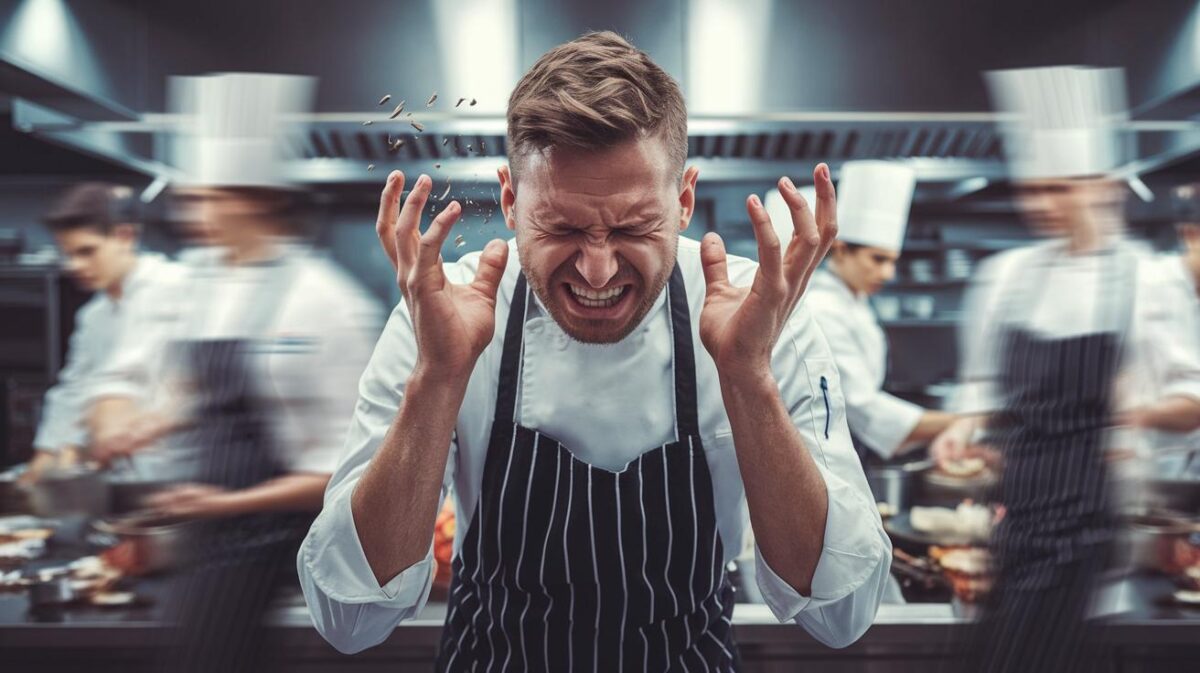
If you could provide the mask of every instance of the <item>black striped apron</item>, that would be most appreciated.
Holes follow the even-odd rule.
[[[994,531],[991,544],[996,564],[996,582],[975,637],[967,671],[1060,672],[1090,669],[1100,645],[1087,625],[1086,612],[1099,574],[1103,571],[1114,527],[1106,496],[1105,431],[1111,420],[1113,388],[1132,314],[1134,278],[1129,272],[1132,256],[1115,254],[1113,269],[1099,285],[1098,307],[1115,307],[1106,323],[1111,329],[1065,338],[1048,338],[1014,325],[1006,333],[1000,380],[1006,407],[992,421],[1004,459],[1000,498],[1007,512]],[[1036,300],[1025,301],[1031,312]]]
[[[173,589],[179,640],[162,669],[174,671],[260,671],[266,663],[262,619],[279,584],[286,580],[299,544],[315,516],[315,512],[262,512],[198,523],[189,566],[177,579]],[[251,338],[189,340],[179,344],[182,356],[189,358],[196,398],[194,413],[197,421],[187,440],[197,449],[199,466],[198,482],[233,490],[246,489],[286,473],[278,460],[269,411],[260,400],[262,387],[252,361],[257,343]],[[249,336],[264,332],[284,299],[294,270],[285,262],[274,264],[268,280],[243,319]]]
[[[528,292],[523,274],[518,280],[506,329],[495,413],[478,502],[453,568],[453,581],[437,665],[438,671],[631,671],[731,671],[738,666],[732,635],[733,588],[726,577],[709,467],[699,438],[692,328],[683,278],[677,266],[670,277],[667,298],[674,344],[676,440],[643,453],[617,473],[579,461],[559,441],[514,422]]]

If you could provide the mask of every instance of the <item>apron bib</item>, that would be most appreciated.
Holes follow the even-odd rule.
[[[582,462],[557,440],[514,422],[528,291],[523,274],[518,280],[506,329],[495,413],[478,502],[459,553],[453,563],[453,581],[437,665],[438,671],[731,671],[738,666],[732,634],[733,589],[725,573],[710,472],[699,434],[692,329],[683,278],[677,266],[671,274],[667,297],[673,334],[676,417],[676,440],[645,452],[617,473]]]

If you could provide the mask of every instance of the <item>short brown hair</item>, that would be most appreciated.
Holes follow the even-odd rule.
[[[599,149],[636,138],[660,135],[665,142],[676,170],[677,177],[681,176],[687,153],[687,113],[683,95],[676,81],[646,54],[615,33],[606,31],[589,33],[544,53],[520,81],[509,98],[507,114],[508,153],[515,173],[523,159],[530,154],[554,148]]]
[[[43,218],[43,223],[55,233],[82,228],[91,228],[106,236],[119,224],[138,224],[137,204],[132,189],[126,186],[95,182],[86,182],[71,188],[58,200],[48,215]]]

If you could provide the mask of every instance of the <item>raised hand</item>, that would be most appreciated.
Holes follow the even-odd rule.
[[[813,172],[818,199],[815,213],[788,178],[781,178],[777,186],[791,212],[793,234],[790,241],[780,242],[773,229],[770,218],[759,198],[752,194],[747,200],[747,208],[758,245],[759,265],[751,287],[736,287],[729,282],[725,247],[719,235],[710,232],[703,240],[701,254],[707,286],[705,300],[700,319],[701,340],[713,358],[722,377],[757,376],[769,373],[771,351],[783,327],[801,298],[811,276],[829,249],[837,233],[836,196],[827,165],[819,164]]]
[[[445,276],[440,251],[451,229],[461,216],[462,206],[454,200],[434,219],[423,235],[419,229],[422,212],[432,189],[432,180],[424,174],[419,177],[401,209],[399,205],[405,182],[403,172],[393,171],[388,177],[382,194],[376,232],[397,273],[397,283],[411,314],[417,343],[419,362],[447,375],[469,375],[478,357],[492,339],[495,323],[495,305],[498,288],[507,262],[508,246],[499,239],[489,242],[483,251],[475,277],[471,283],[463,285],[451,284]]]

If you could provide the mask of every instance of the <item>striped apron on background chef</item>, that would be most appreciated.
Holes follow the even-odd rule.
[[[1062,338],[1046,337],[1014,322],[1006,331],[1000,381],[1006,407],[992,421],[1004,461],[1000,496],[1007,513],[993,533],[992,546],[996,567],[996,582],[974,634],[966,671],[1061,672],[1093,669],[1100,643],[1085,617],[1099,575],[1104,569],[1114,528],[1106,492],[1105,437],[1112,418],[1112,392],[1132,314],[1134,279],[1132,255],[1115,252],[1111,270],[1099,284],[1098,311],[1111,306],[1107,320],[1091,333]],[[1027,294],[1018,309],[1032,313],[1036,302]]]
[[[676,417],[676,440],[643,453],[617,473],[577,460],[570,450],[552,438],[514,422],[529,288],[523,275],[518,279],[506,329],[495,414],[478,503],[453,568],[454,577],[437,665],[438,671],[729,671],[738,668],[732,633],[733,589],[725,573],[710,472],[699,434],[692,327],[683,279],[677,266],[671,274],[667,298],[673,334]]]
[[[261,671],[266,666],[263,615],[280,583],[287,580],[294,555],[316,512],[260,512],[199,523],[190,565],[178,579],[174,588],[180,639],[163,668],[173,671]],[[271,427],[272,415],[261,399],[263,387],[254,364],[256,337],[266,331],[285,297],[296,269],[284,260],[270,263],[269,278],[243,317],[243,338],[196,339],[179,343],[181,356],[188,358],[196,392],[195,425],[187,440],[198,452],[199,482],[233,490],[249,488],[284,474]]]

